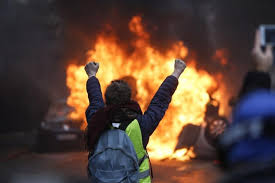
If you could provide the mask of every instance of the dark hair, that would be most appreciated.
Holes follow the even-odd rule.
[[[129,102],[130,102],[131,98],[131,89],[129,85],[125,81],[121,80],[115,80],[111,82],[111,83],[107,88],[105,93],[106,105],[121,104],[125,104]]]

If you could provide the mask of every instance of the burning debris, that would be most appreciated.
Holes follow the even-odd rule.
[[[206,159],[217,159],[217,140],[223,133],[229,123],[226,117],[219,115],[219,108],[220,106],[219,101],[215,100],[209,93],[210,100],[206,105],[206,110],[203,123],[198,125],[190,124],[186,124],[182,129],[178,137],[178,142],[176,146],[175,151],[185,148],[187,149],[186,154],[191,150],[195,154],[197,158]]]
[[[100,62],[103,68],[98,72],[98,77],[101,82],[103,93],[105,92],[106,87],[112,80],[122,78],[126,76],[131,76],[136,79],[137,93],[136,97],[141,105],[143,112],[149,104],[145,102],[151,100],[152,95],[160,85],[165,76],[165,73],[172,73],[172,68],[170,64],[176,57],[184,59],[188,53],[188,48],[184,46],[183,42],[179,41],[172,44],[170,48],[163,52],[155,48],[150,42],[150,35],[142,24],[142,20],[140,16],[134,16],[129,23],[129,29],[135,38],[134,41],[129,43],[133,51],[129,54],[119,43],[118,38],[113,34],[105,34],[103,33],[98,35],[94,47],[88,53],[88,57],[87,62],[93,60]],[[196,60],[190,60],[188,66],[182,78],[180,78],[182,85],[179,85],[167,112],[164,118],[157,129],[152,136],[148,146],[148,150],[151,157],[157,159],[161,159],[173,156],[178,159],[186,159],[183,154],[178,152],[174,153],[174,149],[177,143],[179,134],[183,126],[187,123],[199,124],[203,121],[206,108],[205,107],[209,100],[208,90],[218,85],[215,78],[205,71],[196,69]],[[70,114],[71,118],[76,119],[80,118],[85,119],[85,111],[88,104],[86,89],[86,85],[87,77],[84,71],[84,66],[72,65],[67,66],[67,85],[71,92],[67,101],[68,105],[74,107],[75,111]],[[220,88],[214,93],[213,97],[219,101],[224,97],[225,93],[220,90],[224,88],[221,84]],[[220,112],[223,113],[225,108],[221,105]],[[82,128],[84,130],[85,124]]]

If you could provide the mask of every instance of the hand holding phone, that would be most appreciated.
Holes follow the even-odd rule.
[[[267,51],[270,52],[271,50],[271,54],[273,55],[273,66],[275,66],[275,34],[275,25],[261,25],[259,26],[260,42],[262,49]],[[269,45],[273,48],[268,48],[268,46]]]
[[[256,65],[256,69],[259,71],[268,72],[270,69],[273,63],[273,53],[272,46],[271,44],[267,44],[266,43],[264,51],[262,48],[263,47],[261,41],[262,40],[261,29],[260,29],[256,31],[255,36],[254,49],[253,47],[252,54],[253,55]]]

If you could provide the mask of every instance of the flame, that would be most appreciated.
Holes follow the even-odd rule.
[[[184,58],[188,55],[188,50],[181,41],[175,42],[166,52],[162,52],[155,48],[150,43],[150,35],[146,32],[142,23],[142,18],[135,15],[129,23],[129,30],[134,34],[135,38],[130,44],[134,49],[131,54],[127,53],[119,43],[115,35],[107,35],[103,33],[97,36],[97,39],[93,49],[88,52],[88,61],[94,60],[100,63],[100,67],[97,75],[104,93],[107,85],[113,80],[121,78],[125,76],[133,76],[137,81],[137,97],[143,111],[145,111],[154,94],[157,90],[165,78],[172,73],[174,66],[174,58]],[[158,127],[151,137],[148,146],[148,151],[151,157],[156,159],[160,159],[172,157],[179,159],[188,159],[181,156],[185,155],[186,149],[180,150],[175,153],[173,152],[177,142],[177,138],[183,126],[187,123],[200,124],[203,120],[206,103],[210,100],[207,91],[210,87],[217,87],[217,82],[210,74],[205,71],[196,69],[195,61],[191,61],[179,80],[179,84],[163,120],[160,123]],[[75,107],[76,110],[70,114],[70,118],[81,118],[85,119],[84,113],[88,105],[88,100],[86,92],[86,85],[87,77],[83,66],[72,65],[67,66],[67,85],[70,89],[71,93],[67,101],[68,105]],[[218,91],[216,97],[219,101],[223,95]]]

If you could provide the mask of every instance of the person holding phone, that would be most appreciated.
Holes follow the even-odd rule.
[[[272,49],[272,45],[270,44],[267,45],[265,51],[262,50],[261,45],[261,37],[260,30],[257,30],[255,34],[255,39],[254,46],[252,50],[252,55],[254,60],[255,66],[255,70],[248,72],[245,77],[243,83],[242,87],[239,93],[239,98],[240,98],[249,93],[258,89],[264,88],[265,89],[270,89],[271,87],[271,77],[269,73],[271,69],[273,62],[274,55],[273,54]]]
[[[226,175],[218,183],[229,183],[233,182],[240,183],[246,183],[250,182],[261,183],[268,183],[275,182],[275,177],[274,173],[275,165],[275,142],[274,138],[275,122],[275,92],[271,92],[271,78],[269,72],[272,67],[274,56],[272,50],[272,45],[268,44],[263,52],[261,45],[261,35],[259,30],[257,30],[255,36],[255,41],[252,53],[255,64],[255,70],[248,72],[245,77],[239,96],[239,99],[233,111],[233,119],[230,125],[219,139],[219,155],[221,164],[225,171]]]

